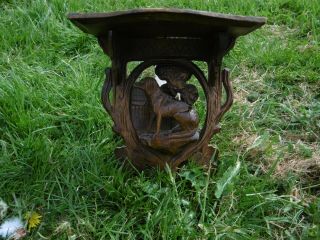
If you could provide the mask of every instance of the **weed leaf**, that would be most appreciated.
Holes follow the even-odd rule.
[[[233,168],[232,166],[228,168],[228,170],[223,174],[222,178],[219,179],[216,186],[215,194],[216,198],[220,198],[225,188],[230,184],[232,180],[238,173],[240,169],[240,163],[238,160],[236,164]]]

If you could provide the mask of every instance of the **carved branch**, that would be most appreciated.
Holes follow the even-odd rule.
[[[229,70],[227,69],[223,69],[221,73],[221,81],[222,79],[223,86],[226,92],[226,100],[224,104],[221,107],[219,114],[217,115],[216,122],[218,123],[222,117],[225,113],[225,112],[229,110],[233,102],[233,93],[231,83],[229,77]]]
[[[106,77],[102,88],[101,95],[101,100],[104,107],[108,113],[109,115],[113,116],[113,107],[111,103],[109,98],[109,94],[111,90],[112,86],[112,81],[111,68],[107,68],[105,72],[106,73]]]

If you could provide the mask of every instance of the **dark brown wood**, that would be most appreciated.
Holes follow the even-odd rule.
[[[229,71],[221,68],[223,56],[234,46],[236,38],[251,32],[265,23],[265,18],[238,16],[189,10],[169,9],[140,9],[108,13],[78,14],[70,14],[69,19],[82,30],[97,37],[100,45],[104,51],[112,60],[112,66],[106,70],[106,78],[102,89],[101,98],[104,107],[114,122],[113,130],[122,137],[126,145],[115,150],[116,157],[128,159],[138,168],[157,167],[164,168],[167,164],[173,169],[177,169],[185,160],[192,159],[202,165],[208,165],[212,157],[218,155],[217,150],[209,144],[212,136],[220,131],[219,122],[224,114],[231,107],[233,99],[232,89],[229,77]],[[199,90],[204,92],[206,100],[206,117],[204,126],[199,130],[199,118],[194,105],[198,98]],[[199,68],[193,60],[204,61],[208,64],[208,78]],[[155,67],[154,76],[140,79],[142,74],[148,67]],[[131,71],[127,77],[127,64],[131,61],[143,61]],[[200,82],[201,90],[189,82],[192,75]],[[167,82],[160,87],[155,78],[156,76]],[[222,90],[226,92],[226,100],[222,103]]]
[[[92,34],[96,36],[107,35],[109,30],[116,31],[123,35],[136,37],[140,36],[173,36],[202,37],[211,36],[218,32],[222,32],[226,31],[236,37],[241,35],[245,35],[266,23],[266,18],[261,17],[241,16],[185,9],[146,8],[144,9],[135,9],[126,11],[122,11],[103,13],[70,13],[67,17],[82,30],[87,33]]]

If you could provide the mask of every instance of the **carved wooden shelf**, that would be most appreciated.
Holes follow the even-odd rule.
[[[103,105],[114,121],[113,130],[123,138],[126,146],[117,148],[115,152],[117,157],[129,159],[137,168],[142,169],[153,166],[164,168],[166,164],[175,169],[186,160],[193,159],[201,165],[207,165],[216,151],[209,143],[212,136],[220,130],[219,121],[232,104],[233,98],[228,69],[221,69],[222,58],[234,45],[237,37],[247,34],[262,26],[266,22],[266,18],[258,17],[238,16],[200,11],[176,9],[138,9],[134,10],[105,13],[72,13],[67,17],[84,32],[95,35],[105,54],[109,56],[112,62],[111,68],[106,68],[106,79],[104,83],[101,96]],[[193,106],[199,95],[196,86],[188,82],[192,75],[198,80],[206,98],[206,117],[204,127],[199,130],[199,117]],[[155,66],[155,75],[166,82],[163,86],[159,86],[154,76],[140,79],[143,71],[151,66]],[[207,77],[193,61],[202,61],[207,63],[208,69]],[[129,73],[127,77],[127,64],[132,61],[143,61]],[[226,93],[226,100],[222,103],[222,94],[223,88]]]

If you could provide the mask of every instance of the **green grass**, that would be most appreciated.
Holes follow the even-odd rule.
[[[42,224],[28,234],[28,239],[320,239],[320,43],[320,2],[316,0],[244,0],[200,1],[182,0],[64,1],[25,1],[1,0],[0,5],[0,197],[10,205],[9,217],[34,210],[43,215]],[[224,65],[231,69],[236,102],[223,119],[221,132],[211,140],[222,152],[215,171],[204,171],[192,163],[186,165],[177,173],[153,170],[142,172],[125,169],[114,159],[113,149],[122,144],[121,139],[113,135],[111,128],[112,122],[101,106],[99,97],[105,67],[110,65],[109,59],[103,54],[94,37],[84,34],[65,19],[68,12],[109,11],[139,7],[165,7],[188,8],[237,14],[263,16],[268,17],[268,24],[261,29],[238,40],[236,46],[224,60]],[[239,161],[241,168],[227,181]],[[224,182],[229,182],[225,188],[220,189]],[[200,114],[204,114],[199,102]],[[217,190],[222,190],[221,197]]]

